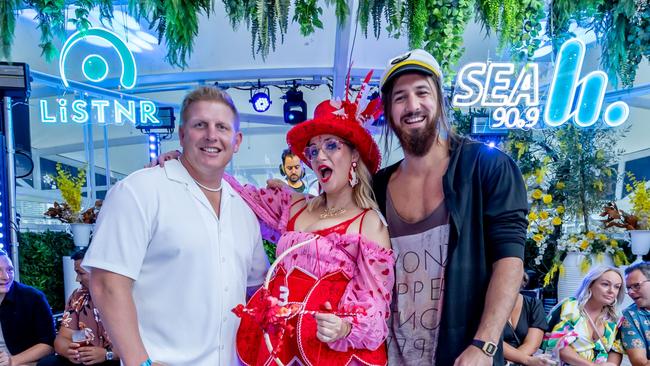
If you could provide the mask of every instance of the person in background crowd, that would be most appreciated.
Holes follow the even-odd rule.
[[[91,268],[90,292],[111,340],[124,366],[149,366],[153,364],[165,364],[173,366],[232,365],[237,363],[234,338],[240,321],[230,310],[246,300],[246,289],[253,291],[263,283],[268,265],[256,217],[239,195],[222,179],[225,168],[238,150],[242,140],[237,111],[229,95],[215,87],[199,87],[188,94],[182,103],[179,136],[184,153],[181,160],[167,163],[164,168],[143,169],[130,175],[113,186],[108,194],[98,218],[92,242],[83,262],[84,268]]]
[[[545,335],[542,347],[546,350],[552,350],[562,363],[576,366],[600,364],[605,365],[620,365],[623,351],[617,334],[620,320],[617,307],[623,302],[625,294],[622,290],[623,282],[623,276],[617,268],[613,267],[600,266],[590,271],[584,279],[575,296],[564,299],[552,309],[547,319],[552,330]]]
[[[119,356],[112,349],[112,345],[101,321],[98,310],[94,306],[89,290],[90,273],[81,266],[87,248],[83,248],[74,253],[71,257],[74,262],[74,267],[77,274],[77,281],[82,285],[72,293],[67,304],[59,331],[54,342],[54,349],[58,355],[51,355],[39,361],[38,366],[67,366],[77,364],[111,366],[119,366]]]
[[[280,172],[282,176],[286,177],[286,183],[295,191],[302,194],[307,188],[302,179],[304,178],[305,174],[302,164],[299,157],[292,153],[290,149],[286,149],[282,151],[281,159],[282,163],[280,166]]]
[[[45,296],[41,291],[14,281],[14,268],[11,260],[4,250],[0,248],[0,366],[35,365],[37,361],[53,352],[52,345],[56,335],[54,323],[50,307]]]
[[[389,61],[381,81],[381,95],[387,124],[385,134],[388,149],[392,130],[398,138],[404,153],[404,159],[378,172],[373,179],[373,187],[380,209],[387,219],[392,246],[396,256],[396,283],[394,291],[388,349],[390,365],[482,366],[504,364],[501,342],[502,332],[517,296],[523,274],[524,245],[528,223],[526,217],[528,204],[524,181],[516,164],[505,153],[481,143],[457,136],[450,128],[442,87],[444,79],[438,61],[424,50],[413,50]]]
[[[533,366],[543,366],[554,365],[556,362],[544,355],[534,355],[539,349],[548,326],[542,303],[539,299],[523,295],[520,293],[517,297],[513,309],[504,329],[503,342],[504,340],[504,355],[507,366],[516,366],[520,365]],[[522,291],[526,286],[529,280],[528,274],[524,273],[521,287]]]
[[[650,262],[641,262],[632,265],[625,269],[625,283],[628,294],[635,302],[623,311],[623,320],[619,331],[621,335],[623,346],[633,366],[650,366]]]

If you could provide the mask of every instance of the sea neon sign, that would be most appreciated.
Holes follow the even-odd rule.
[[[152,101],[141,100],[137,102],[101,99],[93,99],[85,100],[79,99],[70,101],[61,97],[53,103],[43,100],[39,102],[41,122],[46,123],[65,123],[72,122],[82,124],[87,123],[91,118],[101,124],[109,123],[109,119],[117,125],[123,125],[126,120],[134,124],[161,124],[160,120],[156,117],[157,107]],[[117,34],[102,28],[90,28],[84,32],[76,32],[67,39],[62,48],[59,63],[60,78],[65,86],[69,87],[65,66],[71,49],[82,40],[88,37],[96,37],[108,42],[112,49],[117,52],[122,67],[120,79],[120,85],[125,89],[132,89],[135,85],[137,77],[137,70],[134,56],[122,39]],[[97,83],[105,79],[109,71],[109,67],[105,58],[99,55],[91,54],[82,59],[82,74],[90,82]]]
[[[459,71],[456,90],[452,102],[454,106],[460,107],[479,106],[493,108],[491,128],[533,128],[542,120],[547,127],[558,127],[572,119],[577,126],[586,127],[594,125],[600,117],[608,80],[607,75],[601,71],[594,71],[579,79],[585,55],[585,43],[579,39],[573,39],[563,44],[559,52],[553,77],[542,113],[539,97],[539,72],[537,63],[527,63],[516,75],[514,63],[471,63],[465,66]],[[624,102],[618,101],[608,105],[601,116],[606,125],[613,127],[619,126],[625,122],[629,115],[629,106]]]

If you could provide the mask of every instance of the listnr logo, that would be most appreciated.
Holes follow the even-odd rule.
[[[66,98],[58,98],[52,109],[48,100],[40,99],[40,114],[42,123],[67,123],[71,122],[81,124],[91,121],[100,124],[114,123],[116,125],[122,125],[127,121],[133,124],[146,125],[150,124],[153,126],[162,124],[156,115],[157,107],[154,102],[147,100],[125,100],[92,98],[78,99],[70,101]],[[82,32],[76,32],[67,39],[62,48],[59,63],[59,69],[62,82],[66,88],[70,84],[66,75],[66,65],[68,60],[79,61],[69,57],[70,51],[84,39],[90,37],[98,38],[106,42],[117,54],[121,65],[120,84],[123,89],[131,89],[135,86],[137,77],[137,70],[134,56],[125,43],[117,34],[102,28],[90,28]],[[98,83],[104,80],[110,71],[107,60],[100,55],[91,52],[81,61],[81,70],[85,79],[93,83]]]
[[[516,74],[514,63],[472,63],[464,66],[459,72],[452,104],[457,107],[477,106],[494,108],[490,128],[534,128],[542,117],[545,125],[549,127],[561,126],[572,118],[579,127],[588,127],[594,125],[600,117],[608,81],[607,75],[602,71],[593,71],[580,79],[585,53],[585,43],[579,39],[572,39],[563,44],[557,57],[556,66],[542,114],[539,99],[539,66],[535,63],[528,63]],[[603,121],[607,126],[616,127],[624,123],[629,115],[629,107],[624,101],[617,101],[608,105],[602,115]]]

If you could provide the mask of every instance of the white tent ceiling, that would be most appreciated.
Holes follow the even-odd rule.
[[[353,20],[339,28],[332,8],[324,6],[323,29],[306,38],[300,35],[298,25],[290,22],[288,32],[283,43],[278,43],[265,60],[251,54],[251,35],[244,25],[234,31],[222,8],[218,6],[210,17],[202,17],[192,56],[184,70],[171,67],[164,61],[165,45],[153,45],[151,50],[135,53],[138,70],[138,83],[134,91],[137,96],[175,105],[179,104],[188,89],[203,83],[268,80],[284,80],[298,78],[309,80],[334,79],[335,94],[339,94],[350,56],[354,63],[353,75],[360,76],[370,69],[375,69],[375,76],[380,76],[388,59],[408,49],[407,39],[391,39],[384,31],[379,39],[364,37]],[[284,135],[289,126],[283,123],[281,92],[275,88],[270,88],[273,105],[264,115],[254,112],[249,102],[249,92],[232,89],[228,90],[242,114],[245,142],[234,163],[234,169],[276,172],[280,151],[284,146]],[[44,124],[39,121],[37,99],[61,97],[65,92],[61,85],[46,84],[39,78],[32,84],[31,117],[31,135],[34,152],[43,156],[61,156],[84,162],[86,158],[83,149],[83,126],[76,124]],[[109,152],[111,170],[124,175],[142,167],[148,161],[146,140],[138,130],[128,125],[120,126],[110,125],[105,128],[112,147]],[[32,70],[58,77],[58,59],[49,64],[40,56],[39,41],[40,34],[28,11],[18,20],[12,60],[29,63]],[[648,132],[650,96],[636,96],[626,99],[632,108],[628,124],[632,125],[631,133],[620,145],[629,152],[650,148],[650,136]],[[496,40],[484,37],[479,25],[471,24],[465,33],[465,54],[458,65],[463,65],[469,62],[506,59],[496,53]],[[119,73],[119,60],[107,50],[82,42],[83,46],[71,52],[69,65],[80,65],[84,55],[90,52],[101,53],[107,58],[109,65],[117,65],[101,86],[112,89],[116,86]],[[326,85],[313,90],[303,89],[310,114],[317,103],[330,97],[330,90]],[[636,86],[650,83],[649,65],[644,61],[637,75]],[[598,47],[591,47],[585,73],[597,67]],[[95,152],[95,164],[101,168],[105,165],[103,145],[98,143]],[[71,66],[67,69],[72,80],[84,81],[78,66]],[[104,127],[95,125],[92,132],[94,141],[104,140]],[[178,148],[177,140],[163,142],[162,151]],[[129,29],[126,40],[140,34],[137,29]],[[126,20],[123,16],[117,16],[116,28]],[[141,23],[139,32],[147,31],[149,25]]]

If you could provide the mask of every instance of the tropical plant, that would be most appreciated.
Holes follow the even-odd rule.
[[[20,279],[22,283],[35,287],[44,292],[52,309],[56,312],[63,311],[66,301],[64,297],[64,291],[63,272],[61,258],[73,252],[75,248],[73,241],[70,234],[63,232],[49,231],[49,230],[41,233],[31,232],[24,232],[19,234],[20,251],[19,253],[20,267]]]
[[[85,223],[90,224],[95,223],[97,215],[102,205],[102,200],[97,200],[94,206],[89,208],[81,213],[82,195],[82,189],[86,182],[86,175],[85,170],[80,169],[75,177],[68,171],[64,169],[60,163],[56,163],[56,167],[57,175],[49,178],[54,182],[56,187],[60,192],[64,202],[60,204],[56,202],[43,214],[50,217],[58,219],[65,223]]]
[[[650,184],[644,180],[637,180],[635,176],[630,173],[629,176],[631,182],[626,185],[626,191],[630,193],[629,197],[631,205],[631,214],[636,217],[635,229],[642,230],[650,230]]]
[[[615,148],[617,140],[627,130],[595,127],[590,129],[578,128],[571,124],[551,130],[514,130],[510,132],[505,149],[517,163],[525,180],[529,196],[530,209],[525,261],[527,267],[545,277],[545,285],[549,284],[556,274],[562,271],[562,262],[569,251],[598,255],[604,253],[612,254],[616,263],[624,263],[627,259],[626,253],[614,232],[595,227],[589,216],[600,211],[616,181],[613,167],[618,153]]]

